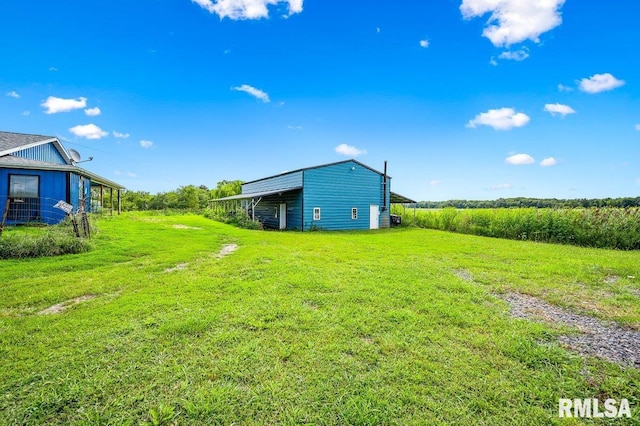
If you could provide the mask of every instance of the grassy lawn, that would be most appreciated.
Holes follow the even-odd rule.
[[[640,371],[592,358],[585,359],[559,346],[554,337],[568,330],[511,318],[498,293],[513,291],[534,295],[554,304],[640,329],[640,252],[622,252],[475,237],[421,229],[399,229],[370,232],[300,233],[239,230],[195,215],[167,216],[131,214],[100,220],[90,253],[28,260],[2,260],[0,268],[0,424],[304,424],[367,425],[390,424],[579,424],[557,419],[558,398],[629,398],[635,423],[640,420]],[[96,296],[57,314],[37,314],[52,305],[86,295]],[[238,250],[224,257],[216,256],[223,245],[237,243]]]

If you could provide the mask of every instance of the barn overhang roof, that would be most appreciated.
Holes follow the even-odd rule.
[[[390,203],[395,204],[409,204],[416,203],[416,201],[397,193],[391,191],[390,196]]]
[[[242,200],[252,199],[264,197],[272,195],[280,194],[294,191],[301,190],[303,186],[297,186],[297,187],[282,189],[267,191],[263,192],[245,193],[227,197],[220,198],[212,200],[216,202],[219,201]]]

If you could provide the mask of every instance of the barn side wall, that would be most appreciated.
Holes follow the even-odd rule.
[[[304,186],[303,190],[304,200],[303,213],[305,230],[316,228],[330,230],[345,230],[370,229],[370,204],[379,206],[380,215],[378,226],[384,227],[389,225],[389,204],[390,178],[387,183],[386,209],[383,209],[383,176],[376,172],[355,162],[344,162],[321,167],[304,170]],[[314,220],[313,208],[320,208],[320,220]],[[352,218],[352,208],[358,208],[357,220]]]

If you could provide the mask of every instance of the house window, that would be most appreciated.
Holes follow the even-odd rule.
[[[351,211],[351,216],[353,220],[357,220],[358,218],[358,209],[356,208],[352,208]]]
[[[315,221],[319,221],[321,218],[321,209],[318,207],[314,207],[313,210],[313,220]]]
[[[278,216],[279,209],[276,205],[276,207],[274,207],[274,218],[276,218],[277,220]]]
[[[8,192],[10,201],[8,215],[8,220],[25,221],[37,220],[39,216],[40,205],[39,194],[39,177],[28,175],[9,175],[9,190]]]
[[[9,175],[9,196],[17,198],[39,198],[39,176],[21,175]]]

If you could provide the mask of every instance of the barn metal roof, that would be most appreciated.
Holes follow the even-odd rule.
[[[249,193],[245,193],[227,197],[211,200],[214,201],[219,201],[240,200],[251,199],[263,197],[271,195],[280,194],[303,189],[302,188],[301,185],[297,187],[269,191],[263,192]]]
[[[246,184],[253,183],[272,178],[286,175],[303,171],[326,167],[345,163],[352,162],[372,171],[382,176],[384,173],[377,170],[369,166],[354,159],[345,160],[336,162],[319,165],[288,171],[277,174],[250,181],[243,183]],[[387,178],[391,179],[391,176],[387,175]]]

